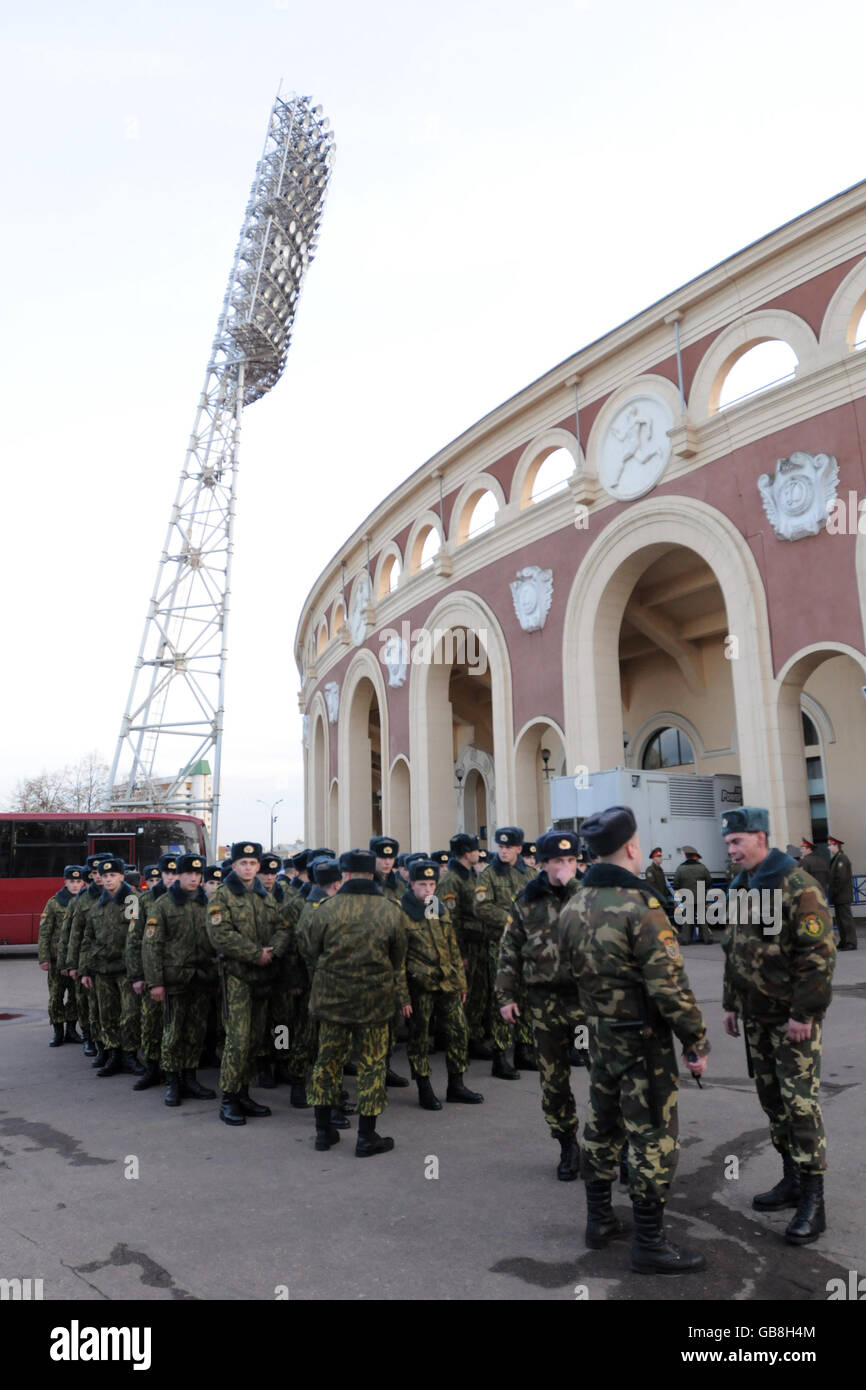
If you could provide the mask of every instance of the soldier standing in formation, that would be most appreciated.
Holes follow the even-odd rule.
[[[47,901],[40,918],[38,937],[38,962],[42,970],[48,972],[49,1006],[49,1018],[54,1034],[49,1046],[57,1047],[66,1042],[82,1042],[75,1025],[78,1014],[74,983],[67,974],[62,974],[58,960],[61,932],[68,908],[85,886],[84,871],[78,865],[67,865],[63,870],[64,886]]]
[[[102,893],[102,880],[97,867],[102,856],[90,855],[85,862],[84,868],[89,880],[87,886],[67,908],[68,916],[63,929],[67,936],[65,955],[65,963],[69,976],[75,983],[87,1015],[87,1026],[84,1051],[86,1055],[93,1057],[92,1067],[101,1068],[107,1060],[101,1040],[99,1025],[98,1000],[95,989],[84,989],[79,968],[81,947],[86,920]]]
[[[524,840],[524,829],[514,826],[496,828],[494,839],[497,846],[497,855],[481,873],[475,888],[475,910],[486,936],[486,973],[479,981],[479,998],[483,1000],[483,1015],[492,1044],[493,1053],[492,1076],[502,1079],[518,1079],[520,1066],[530,1070],[539,1069],[532,1055],[532,1040],[524,991],[517,1000],[521,1010],[513,1027],[505,1023],[496,1005],[495,982],[499,959],[499,945],[504,930],[511,918],[511,903],[535,874],[535,870],[518,863]],[[514,1067],[506,1059],[513,1031],[515,1039]]]
[[[854,900],[852,867],[850,859],[843,852],[843,842],[828,835],[828,844],[831,854],[829,873],[829,902],[834,907],[835,925],[839,935],[839,950],[858,950],[856,929],[851,908]]]
[[[138,1091],[145,1090],[160,1082],[160,1059],[164,1027],[163,1004],[146,989],[142,953],[142,943],[146,920],[152,908],[177,880],[179,859],[175,854],[169,852],[161,855],[156,865],[157,877],[151,876],[151,884],[137,902],[137,913],[129,923],[125,952],[126,973],[140,1002],[141,1050],[146,1069],[133,1088]]]
[[[584,821],[580,830],[596,860],[562,910],[560,922],[561,951],[578,988],[589,1028],[590,1096],[581,1154],[588,1213],[586,1240],[591,1249],[601,1248],[624,1230],[612,1211],[611,1194],[624,1141],[628,1141],[628,1174],[635,1224],[630,1266],[637,1272],[669,1274],[703,1270],[705,1258],[669,1243],[664,1234],[664,1209],[679,1154],[677,1107],[678,1069],[671,1033],[678,1037],[692,1075],[704,1073],[709,1046],[704,1021],[686,977],[677,938],[653,891],[636,873],[643,863],[634,815],[628,807],[615,806]]]
[[[484,929],[476,914],[475,903],[476,876],[473,870],[480,854],[477,837],[461,832],[451,838],[449,859],[446,871],[441,875],[438,887],[438,897],[447,909],[456,933],[467,981],[467,997],[465,1009],[469,1040],[468,1057],[483,1060],[492,1060],[492,1050],[485,1040],[487,1020],[485,1010],[487,971],[487,953]]]
[[[674,892],[685,890],[689,893],[693,904],[697,903],[697,884],[702,881],[708,891],[712,886],[712,876],[701,860],[700,852],[692,846],[684,846],[683,851],[687,858],[676,869],[673,880]],[[693,917],[699,933],[699,943],[704,944],[714,944],[714,939],[711,929],[696,910]],[[691,925],[684,925],[680,940],[680,944],[687,944],[691,941],[692,929]]]
[[[501,1015],[507,1024],[515,1023],[521,1014],[517,999],[525,996],[540,1075],[543,1114],[562,1151],[556,1177],[562,1181],[576,1180],[578,1173],[577,1110],[570,1083],[571,1059],[577,1028],[584,1024],[576,984],[560,954],[560,912],[580,885],[575,875],[578,837],[568,831],[542,834],[536,847],[541,870],[514,900],[500,946],[496,990]]]
[[[828,906],[818,883],[789,856],[768,846],[769,816],[765,807],[741,807],[724,814],[721,824],[730,855],[741,871],[730,888],[778,891],[781,895],[781,931],[774,920],[768,933],[762,922],[731,920],[724,938],[726,961],[723,995],[725,1032],[739,1037],[738,1018],[742,1016],[760,1104],[769,1118],[772,1143],[782,1157],[783,1178],[772,1190],[755,1196],[753,1206],[762,1212],[797,1207],[784,1235],[788,1244],[812,1243],[826,1228],[822,1177],[826,1168],[826,1142],[819,1098],[822,1017],[830,1003],[835,954]]]
[[[83,987],[97,990],[100,1038],[107,1055],[106,1064],[96,1072],[99,1077],[108,1077],[122,1071],[141,1076],[145,1070],[137,1057],[140,1034],[139,1001],[126,974],[124,957],[128,928],[138,909],[138,894],[124,879],[124,860],[112,857],[101,859],[98,865],[103,887],[99,897],[88,914],[83,930],[79,959]]]

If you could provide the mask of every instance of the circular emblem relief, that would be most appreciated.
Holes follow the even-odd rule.
[[[672,412],[664,400],[652,394],[642,393],[631,398],[620,408],[608,426],[602,442],[598,479],[609,494],[619,500],[629,500],[645,494],[657,484],[670,458],[671,444],[668,432],[674,424]]]

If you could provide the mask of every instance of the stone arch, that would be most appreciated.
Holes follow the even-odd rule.
[[[318,627],[316,643],[316,655],[317,657],[326,649],[329,639],[327,619],[323,617]]]
[[[451,512],[450,539],[452,546],[461,545],[469,539],[468,532],[473,510],[478,501],[483,494],[489,492],[493,494],[498,506],[497,517],[501,516],[506,503],[505,495],[502,486],[494,476],[484,473],[477,473],[464,484],[458,494]]]
[[[566,755],[565,734],[556,721],[546,716],[537,716],[528,721],[516,736],[515,742],[516,824],[521,825],[529,837],[536,836],[544,831],[551,822],[550,807],[549,778],[559,774]],[[550,754],[545,774],[545,764],[541,754],[542,747]]]
[[[646,551],[661,544],[677,546],[696,552],[715,575],[725,603],[728,631],[739,638],[739,656],[731,662],[732,688],[745,801],[769,806],[781,815],[782,749],[776,722],[776,703],[766,598],[757,563],[745,539],[728,518],[701,500],[679,497],[647,497],[613,520],[589,549],[574,580],[567,601],[563,637],[564,704],[569,770],[585,765],[591,773],[623,764],[618,634],[632,589],[646,566]]]
[[[327,831],[324,843],[335,849],[339,842],[339,782],[337,778],[333,778],[330,785],[328,800]]]
[[[327,821],[327,791],[329,784],[329,729],[327,709],[321,692],[315,692],[309,712],[309,746],[307,750],[307,795],[306,802],[309,812],[304,837],[309,845],[326,844],[325,832]]]
[[[641,768],[643,755],[647,745],[656,732],[662,727],[676,727],[690,740],[697,762],[701,761],[705,754],[704,742],[695,724],[684,716],[669,710],[660,710],[644,721],[635,733],[630,738],[625,760],[627,766]]]
[[[334,603],[332,610],[331,626],[330,630],[332,639],[338,637],[341,629],[346,620],[346,610],[342,598],[338,598]]]
[[[373,603],[386,599],[391,591],[390,586],[390,577],[393,564],[399,565],[401,579],[403,572],[403,558],[399,548],[395,542],[389,542],[383,548],[378,557],[374,577],[372,596]]]
[[[455,767],[452,720],[448,696],[448,683],[451,667],[441,660],[444,634],[456,629],[465,629],[478,634],[479,656],[485,659],[491,676],[491,715],[498,818],[504,821],[512,812],[514,801],[513,709],[510,655],[501,625],[490,607],[474,593],[459,590],[443,597],[427,615],[424,626],[431,635],[432,660],[420,662],[413,651],[409,689],[410,762],[413,769],[412,842],[430,849],[434,841],[445,843],[453,832],[456,812]]]
[[[487,827],[486,839],[490,840],[496,816],[496,784],[494,759],[483,750],[468,746],[462,750],[455,764],[455,776],[458,782],[456,797],[456,831],[465,831],[473,835],[478,834],[481,824]],[[475,778],[480,782],[483,793],[484,812],[476,813],[478,806],[476,795]]]
[[[340,782],[339,819],[339,844],[344,847],[365,846],[371,835],[382,832],[374,828],[376,818],[372,802],[378,786],[381,797],[381,821],[387,823],[390,807],[388,780],[381,773],[388,763],[389,731],[387,698],[382,666],[369,648],[360,648],[355,653],[346,670],[341,686],[338,731],[338,766]],[[370,745],[369,726],[373,698],[378,704],[380,747],[378,777],[374,767],[374,751]]]
[[[857,325],[866,305],[866,258],[854,266],[838,287],[831,298],[825,312],[820,331],[820,343],[822,351],[831,360],[840,358],[853,349]]]
[[[804,690],[801,694],[801,705],[817,729],[822,744],[828,744],[837,742],[834,725],[824,705]]]
[[[798,359],[797,376],[814,369],[819,358],[818,342],[810,326],[797,315],[785,310],[759,310],[741,317],[720,332],[703,357],[694,376],[688,403],[688,413],[696,426],[718,412],[720,395],[726,376],[739,357],[759,343],[773,339],[788,343]]]
[[[411,770],[407,759],[402,754],[395,757],[391,766],[389,778],[389,813],[386,821],[387,829],[384,833],[392,834],[397,840],[403,852],[408,852],[411,847]]]
[[[576,472],[582,471],[585,461],[575,435],[564,428],[556,427],[547,430],[537,436],[527,445],[518,461],[512,478],[509,501],[512,506],[522,509],[531,505],[531,493],[536,475],[547,457],[556,450],[565,449],[572,455]]]
[[[417,517],[410,531],[406,546],[406,568],[410,576],[418,573],[421,565],[421,555],[427,534],[431,528],[438,532],[441,544],[445,544],[440,517],[431,510],[427,510]]]

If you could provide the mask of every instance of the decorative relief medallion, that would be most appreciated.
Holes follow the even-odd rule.
[[[551,606],[553,591],[552,569],[543,570],[537,566],[528,566],[517,572],[516,579],[510,585],[516,615],[522,629],[527,632],[540,630],[544,625]]]
[[[339,687],[338,683],[333,681],[325,684],[324,689],[324,693],[328,714],[329,722],[333,724],[337,722],[339,705]]]
[[[658,483],[670,459],[671,443],[668,432],[674,425],[673,414],[667,402],[658,395],[642,393],[629,399],[617,412],[606,429],[601,445],[599,465],[599,480],[606,491],[617,500],[630,500],[648,492]]]
[[[765,512],[778,538],[793,541],[817,534],[826,524],[829,508],[835,499],[839,476],[837,459],[827,454],[814,455],[796,450],[788,458],[777,460],[775,475],[764,474],[757,480]]]

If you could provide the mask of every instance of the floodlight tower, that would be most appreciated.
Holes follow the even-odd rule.
[[[322,110],[307,97],[277,98],[271,112],[266,140],[250,194],[152,594],[110,776],[108,803],[117,810],[154,810],[198,814],[209,822],[213,846],[217,840],[232,542],[241,411],[275,385],[284,367],[303,276],[313,256],[334,153],[333,136]]]

